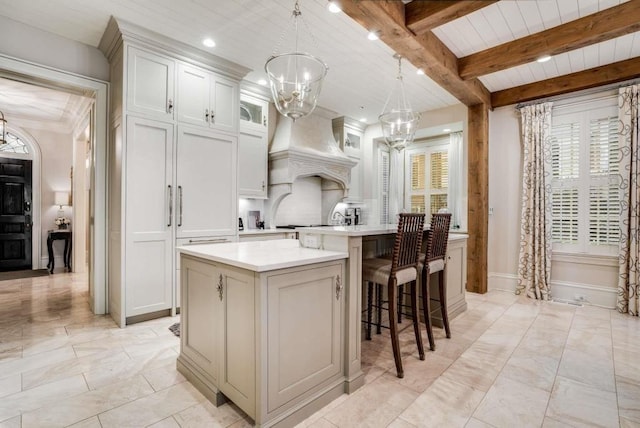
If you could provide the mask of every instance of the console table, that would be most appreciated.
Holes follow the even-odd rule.
[[[71,268],[71,261],[72,239],[72,232],[69,230],[62,230],[49,230],[47,239],[48,257],[49,260],[47,266],[52,274],[54,269],[55,264],[55,260],[53,250],[53,241],[58,240],[65,240],[63,259],[64,261],[64,265],[70,272]]]

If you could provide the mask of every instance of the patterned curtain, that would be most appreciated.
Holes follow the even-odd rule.
[[[640,241],[640,154],[639,144],[640,124],[640,85],[633,85],[619,89],[619,129],[620,137],[619,141],[621,154],[620,165],[622,195],[621,218],[621,233],[619,259],[619,272],[617,311],[638,317],[640,310],[640,275],[639,271]]]
[[[550,188],[551,161],[550,146],[551,122],[551,113],[552,103],[543,103],[535,105],[526,106],[520,109],[523,152],[522,198],[521,211],[521,231],[517,289],[515,294],[519,294],[525,291],[528,297],[543,300],[550,300],[551,236],[550,215],[551,211]]]

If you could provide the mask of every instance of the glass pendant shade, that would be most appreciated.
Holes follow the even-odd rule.
[[[320,59],[305,53],[293,52],[271,57],[267,62],[265,66],[269,81],[273,99],[277,109],[281,114],[294,120],[308,115],[315,109],[322,85],[323,80],[327,72],[327,67]]]
[[[294,120],[308,115],[315,109],[322,85],[323,80],[327,73],[328,68],[324,62],[316,57],[304,52],[300,52],[298,48],[298,21],[302,19],[298,1],[296,1],[292,14],[295,33],[295,44],[292,52],[276,55],[275,53],[267,60],[265,67],[274,103],[277,109],[281,114]]]
[[[4,115],[0,110],[0,145],[2,145],[7,144],[7,140],[6,133],[7,122],[5,118],[4,119]]]
[[[391,148],[402,150],[413,141],[417,126],[420,119],[420,114],[413,111],[409,103],[406,99],[401,71],[401,57],[397,54],[393,56],[398,60],[398,74],[395,85],[384,107],[383,112],[379,117],[385,142]]]

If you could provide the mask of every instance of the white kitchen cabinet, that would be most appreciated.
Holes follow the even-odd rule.
[[[178,135],[176,147],[176,166],[177,170],[176,185],[176,227],[178,238],[214,237],[236,234],[237,221],[237,200],[236,183],[237,141],[236,137],[208,130],[178,125]]]
[[[208,71],[202,68],[192,66],[181,63],[178,68],[178,89],[177,118],[179,122],[211,128],[230,133],[237,133],[238,127],[239,108],[238,107],[239,87],[238,83],[232,80]]]
[[[238,151],[239,162],[238,167],[238,176],[239,186],[238,191],[239,197],[259,199],[267,199],[268,169],[268,148],[267,133],[250,129],[245,129],[244,125],[241,125],[239,134]]]
[[[125,252],[127,259],[125,263],[126,304],[125,309],[126,316],[130,317],[171,308],[172,304],[173,262],[173,247],[172,225],[176,223],[172,210],[172,197],[175,191],[173,184],[173,125],[151,120],[132,117],[127,117],[127,134],[125,223],[126,227]]]
[[[240,99],[240,127],[238,147],[238,193],[240,198],[266,199],[268,194],[268,127],[269,105],[268,99],[250,95],[243,92]]]
[[[264,272],[256,272],[193,256],[181,254],[182,299],[181,338],[181,351],[177,364],[178,369],[216,405],[222,404],[225,396],[255,420],[256,426],[269,426],[278,418],[302,407],[335,385],[342,389],[344,354],[345,299],[342,287],[344,261],[328,262]]]
[[[173,120],[175,103],[174,86],[176,61],[170,58],[131,46],[128,48],[127,63],[126,106],[128,111],[163,120]]]
[[[363,189],[362,187],[364,170],[362,164],[362,146],[366,124],[344,116],[332,120],[332,125],[335,138],[343,152],[356,164],[351,171],[351,180],[349,186],[349,193],[344,202],[363,202]]]
[[[252,129],[258,131],[267,132],[268,128],[269,112],[269,102],[268,100],[242,93],[240,99],[240,126],[245,129]]]

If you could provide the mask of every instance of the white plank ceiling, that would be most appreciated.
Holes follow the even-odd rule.
[[[290,25],[294,0],[0,0],[0,15],[96,47],[111,15],[121,18],[174,39],[211,52],[252,69],[246,79],[256,82],[264,76],[264,63],[278,45],[281,52],[291,48],[293,35]],[[368,123],[375,123],[393,83],[396,71],[391,49],[381,42],[366,40],[367,31],[344,14],[333,14],[327,11],[327,0],[299,0],[306,26],[301,28],[301,48],[323,59],[330,69],[319,101],[320,105],[341,115],[367,119]],[[503,0],[435,29],[434,33],[459,57],[550,28],[618,4],[625,0]],[[545,64],[531,63],[479,78],[491,92],[633,57],[640,55],[640,32],[613,40],[560,55]],[[458,104],[457,100],[424,75],[417,75],[415,67],[405,63],[403,68],[407,93],[414,108],[421,112]],[[212,37],[218,46],[206,49],[201,43],[204,37]],[[315,40],[308,38],[307,27]]]

